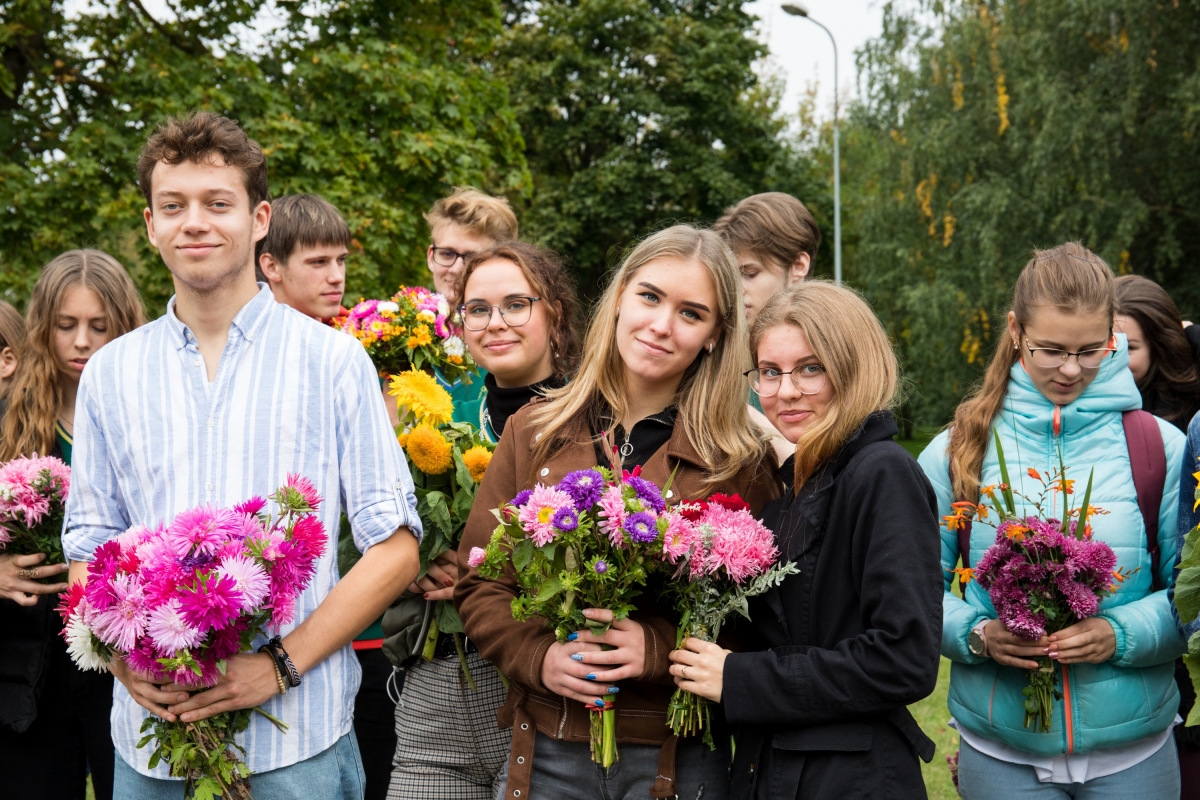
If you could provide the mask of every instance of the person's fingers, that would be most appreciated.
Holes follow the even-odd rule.
[[[423,595],[427,592],[436,591],[445,587],[445,585],[428,576],[421,576],[413,585],[417,588],[416,592]]]
[[[438,556],[434,563],[437,563],[444,566],[454,567],[456,568],[458,564],[458,555],[456,550],[452,549],[448,549]]]
[[[582,610],[583,616],[588,619],[596,622],[605,623],[613,623],[613,611],[606,609],[598,609],[590,608]]]
[[[435,561],[431,563],[425,577],[437,583],[437,588],[453,586],[457,578],[457,569],[455,568],[452,575],[444,566]]]
[[[425,599],[430,601],[449,600],[453,599],[455,591],[455,587],[451,587],[436,589],[430,591],[426,591],[423,595]]]

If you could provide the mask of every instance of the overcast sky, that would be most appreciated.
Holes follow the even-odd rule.
[[[779,0],[758,0],[746,4],[746,10],[760,18],[760,35],[771,51],[771,57],[787,80],[787,87],[783,107],[785,111],[797,109],[800,98],[808,85],[816,84],[818,88],[818,115],[825,118],[832,117],[833,91],[833,52],[828,35],[811,21],[783,13]],[[805,6],[812,18],[818,20],[832,32],[838,47],[838,79],[843,104],[853,96],[856,89],[854,61],[854,50],[881,32],[883,0],[803,0],[797,4]]]

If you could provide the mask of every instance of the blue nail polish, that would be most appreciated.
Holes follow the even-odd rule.
[[[619,687],[615,686],[612,686],[607,689],[607,694],[615,694],[619,692]]]
[[[596,675],[594,674],[589,674],[584,678],[587,680],[592,681],[596,680]]]
[[[571,659],[580,663],[583,659],[583,655],[580,653],[576,653],[571,655]]]
[[[602,699],[598,699],[594,702],[597,707],[604,708],[605,706],[605,701]]]
[[[578,637],[578,632],[572,632],[566,637],[566,641],[570,642],[575,641]]]

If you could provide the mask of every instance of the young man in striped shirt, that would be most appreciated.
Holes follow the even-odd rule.
[[[207,691],[189,693],[173,685],[155,685],[120,662],[112,666],[119,683],[114,703],[113,734],[118,756],[114,792],[117,797],[177,799],[182,788],[161,765],[151,771],[148,751],[135,747],[146,713],[190,723],[227,710],[260,706],[291,725],[286,735],[258,714],[238,741],[245,750],[257,800],[299,797],[360,798],[363,775],[350,724],[360,670],[348,643],[416,576],[419,527],[412,481],[379,397],[376,372],[359,343],[280,303],[254,281],[254,244],[267,233],[271,213],[263,152],[232,120],[202,112],[165,122],[149,139],[137,161],[148,235],[171,273],[176,292],[163,317],[105,346],[93,359],[81,380],[77,409],[74,471],[63,538],[72,581],[84,580],[94,549],[133,525],[154,525],[198,505],[230,506],[254,495],[265,496],[291,472],[308,477],[325,499],[319,513],[330,538],[312,583],[298,602],[296,624],[284,628],[283,647],[301,677],[301,684],[281,695],[274,661],[267,653],[244,653],[229,660],[225,674]],[[339,581],[335,549],[338,517],[344,506],[363,559]]]

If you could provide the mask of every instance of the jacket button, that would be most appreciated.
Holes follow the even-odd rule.
[[[520,727],[521,727],[521,730],[528,730],[529,726],[527,723],[522,723]]]
[[[673,490],[668,489],[665,495],[666,500],[667,499],[671,499],[673,496]]]
[[[548,475],[549,471],[548,467],[544,467],[540,472],[540,476],[544,477]]]
[[[519,797],[521,796],[521,792],[518,788],[518,790],[514,790],[513,795],[515,797]]]
[[[519,756],[517,759],[517,763],[522,765],[525,761],[524,757]]]

